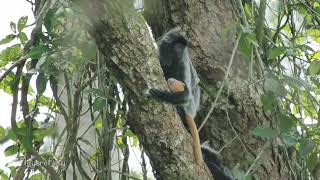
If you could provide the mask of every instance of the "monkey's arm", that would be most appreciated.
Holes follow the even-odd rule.
[[[182,91],[173,91],[171,90],[171,92],[158,90],[156,89],[151,89],[150,92],[151,96],[152,96],[157,99],[160,100],[176,105],[181,105],[188,102],[189,92],[189,91],[185,86],[184,88],[184,83],[178,81],[183,84],[183,87],[178,86],[176,87],[180,90],[182,89]],[[169,89],[171,89],[170,82],[169,81],[173,78],[169,78],[168,81]],[[172,86],[175,87],[175,85]]]

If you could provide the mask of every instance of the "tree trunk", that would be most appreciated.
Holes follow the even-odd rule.
[[[275,139],[269,142],[253,136],[250,132],[254,128],[259,125],[275,125],[275,119],[263,111],[259,96],[263,93],[262,85],[263,79],[259,79],[255,76],[250,82],[249,65],[249,61],[236,53],[229,73],[228,68],[232,56],[232,52],[236,45],[237,38],[240,34],[240,27],[239,14],[237,8],[238,1],[224,0],[210,0],[206,1],[186,0],[177,0],[173,1],[163,0],[151,1],[153,0],[146,0],[145,16],[153,31],[157,38],[166,30],[179,25],[186,32],[191,44],[189,48],[193,62],[201,79],[202,85],[204,90],[201,109],[196,118],[199,126],[203,121],[208,113],[214,99],[218,96],[218,100],[204,127],[200,132],[202,142],[209,140],[211,146],[216,150],[221,150],[221,153],[224,158],[224,164],[230,168],[233,168],[240,164],[240,170],[248,173],[259,179],[297,179],[294,167],[288,162],[288,158],[287,150],[277,144]],[[226,80],[221,94],[217,93],[224,80]],[[225,78],[228,72],[228,78]]]
[[[122,1],[95,0],[91,1],[82,1],[81,6],[88,16],[91,23],[90,32],[96,41],[100,51],[105,55],[110,70],[113,70],[123,87],[130,95],[128,123],[133,131],[138,135],[150,160],[157,179],[211,179],[211,174],[205,170],[205,167],[199,167],[194,163],[194,159],[191,138],[190,134],[185,130],[182,123],[178,120],[175,110],[173,106],[158,102],[146,95],[147,89],[154,88],[160,88],[164,89],[166,84],[162,74],[156,50],[153,45],[152,39],[145,23],[144,19],[133,10],[131,1]]]

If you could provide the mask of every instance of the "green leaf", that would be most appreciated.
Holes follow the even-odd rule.
[[[295,42],[299,45],[303,45],[306,41],[307,40],[306,36],[298,36],[300,37],[296,37]]]
[[[320,51],[318,51],[310,55],[310,59],[315,60],[316,60],[320,59]]]
[[[28,54],[28,57],[34,59],[40,59],[41,55],[44,53],[49,51],[49,48],[45,46],[40,46],[42,45],[38,46],[34,48],[32,48]]]
[[[35,129],[33,132],[34,139],[37,141],[41,141],[42,140],[46,137],[49,136],[54,135],[57,131],[56,127],[50,127],[48,128],[43,128]]]
[[[315,142],[311,141],[313,140],[307,139],[303,139],[300,143],[299,154],[303,157],[307,156],[308,154],[312,152],[312,151],[315,147],[316,146]]]
[[[311,92],[312,91],[313,91],[311,86],[307,83],[305,82],[307,81],[302,80],[299,78],[289,76],[285,76],[284,74],[284,79],[287,84],[296,89],[301,89],[299,88],[304,87],[306,90]]]
[[[306,164],[308,168],[311,172],[316,168],[318,161],[318,153],[316,152],[313,153],[309,155],[311,156],[308,156],[308,158],[306,162]]]
[[[17,173],[17,167],[13,166],[8,167],[10,170],[11,171],[10,174],[11,177],[15,177]]]
[[[133,145],[132,143],[133,147],[138,147],[139,145],[139,140],[137,136],[134,136],[133,139]]]
[[[21,144],[22,142],[22,147],[26,152],[30,152],[31,151],[33,146],[32,142],[33,140],[31,134],[29,135],[28,133],[27,136],[22,136],[20,139]]]
[[[310,64],[309,69],[310,75],[313,76],[318,74],[320,70],[320,62],[318,61],[312,61]]]
[[[314,38],[315,42],[319,44],[320,44],[320,37],[316,37],[318,38]]]
[[[101,98],[96,98],[96,99],[93,104],[93,107],[94,111],[99,111],[103,109],[106,105],[106,100]]]
[[[52,98],[44,97],[46,96],[42,96],[39,98],[39,102],[38,103],[43,106],[50,107],[51,107],[52,103],[54,102]]]
[[[7,48],[1,52],[0,57],[0,67],[2,67],[6,65],[7,65],[8,62],[11,62],[17,60],[21,54],[21,45],[19,44],[17,44]]]
[[[264,83],[264,87],[267,92],[271,92],[277,96],[284,96],[286,93],[284,86],[279,82],[279,80],[272,78],[267,78]]]
[[[277,103],[276,99],[275,98],[272,94],[273,93],[267,93],[269,92],[265,93],[264,95],[261,95],[260,99],[264,109],[266,110],[270,110],[274,109],[274,108]]]
[[[46,73],[40,72],[38,76],[37,75],[36,84],[37,93],[40,97],[43,94],[46,89],[47,84],[48,80],[48,79],[45,74]]]
[[[284,26],[283,29],[283,30],[287,32],[291,32],[291,28],[288,24]]]
[[[27,36],[24,32],[20,32],[18,36],[22,44],[24,44],[28,41],[28,37]]]
[[[312,61],[310,64],[309,68],[309,72],[311,76],[313,76],[318,74],[320,70],[320,62],[316,61]]]
[[[125,146],[123,142],[123,137],[122,136],[118,136],[117,139],[117,143],[118,147],[122,148],[126,147]]]
[[[310,29],[306,31],[306,35],[312,36],[316,36],[319,37],[320,35],[320,30],[318,29]]]
[[[242,54],[247,57],[249,58],[251,55],[252,50],[252,46],[251,41],[249,37],[252,37],[248,35],[249,34],[243,33],[240,38],[239,44],[238,48],[241,53]]]
[[[12,22],[10,22],[10,27],[15,34],[16,32],[16,23]]]
[[[54,101],[53,100],[52,98],[44,97],[46,96],[41,96],[39,99],[39,104],[40,104],[44,106],[50,107]]]
[[[5,139],[5,130],[1,125],[0,128],[0,139],[1,141],[4,137]]]
[[[19,19],[18,24],[18,32],[20,33],[26,26],[28,18],[28,16],[23,16]]]
[[[6,78],[1,81],[0,84],[0,89],[1,89],[6,93],[10,95],[12,95],[13,91],[12,93],[12,89],[11,87],[14,81],[15,75],[13,72],[9,72],[9,73],[6,77]]]
[[[56,9],[49,9],[49,10],[44,19],[44,25],[48,32],[50,33],[52,32],[52,28],[55,20],[55,15]]]
[[[30,177],[29,180],[41,180],[45,179],[44,175],[40,173],[36,174],[35,174]]]
[[[300,49],[307,55],[311,54],[310,53],[310,52],[313,53],[316,51],[311,47],[307,45],[303,44],[305,45],[299,45],[296,47]]]
[[[4,38],[0,40],[0,45],[6,44],[12,42],[10,41],[14,40],[15,37],[16,39],[16,35],[12,34],[11,34],[9,35],[8,35]]]
[[[12,129],[9,129],[8,134],[8,138],[14,141],[18,140],[17,139],[16,135]]]
[[[100,119],[97,119],[95,123],[95,127],[98,128],[98,129],[103,127],[103,119],[99,118]]]
[[[84,54],[84,56],[89,57],[87,58],[91,59],[96,57],[96,49],[97,51],[96,45],[93,41],[89,41],[89,42],[84,43],[81,45],[81,49]]]
[[[134,137],[135,136],[133,132],[132,131],[128,129],[127,131],[126,129],[124,136],[127,137]]]
[[[282,139],[284,144],[290,147],[290,146],[294,146],[296,145],[298,141],[297,138],[288,134],[281,134]]]
[[[87,90],[84,90],[88,93],[91,93],[96,96],[103,96],[104,92],[100,89],[95,88],[91,88]]]
[[[17,133],[18,137],[20,136],[24,137],[22,136],[27,136],[28,135],[28,131],[29,131],[27,127],[21,127],[23,128],[18,128],[16,131],[16,135]]]
[[[5,174],[5,173],[1,168],[0,171],[0,179],[3,180],[9,180],[9,178],[7,174]]]
[[[294,120],[290,118],[290,117],[285,114],[281,113],[278,118],[279,118],[279,127],[281,132],[287,132],[291,130],[294,125]]]
[[[275,130],[269,127],[256,127],[256,128],[252,130],[252,134],[256,136],[258,136],[262,138],[272,138],[276,136],[277,134]]]
[[[18,145],[12,145],[8,147],[7,147],[4,152],[5,156],[9,156],[14,155],[18,152],[19,148]]]
[[[274,47],[276,48],[272,48],[270,52],[269,51],[268,59],[273,59],[285,53],[288,48],[286,47]]]

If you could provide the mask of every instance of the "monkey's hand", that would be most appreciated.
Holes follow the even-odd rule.
[[[187,102],[188,102],[188,98],[189,94],[187,93],[189,93],[185,88],[185,91],[180,92],[172,93],[168,91],[163,91],[156,89],[150,89],[150,95],[156,99],[169,103],[176,105],[181,105]]]

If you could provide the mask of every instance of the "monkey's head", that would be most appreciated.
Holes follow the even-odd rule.
[[[177,28],[172,29],[163,35],[157,43],[158,43],[160,55],[160,62],[162,67],[169,67],[174,64],[179,63],[179,62],[182,58],[185,49],[188,43],[186,36],[179,27],[175,27]]]

